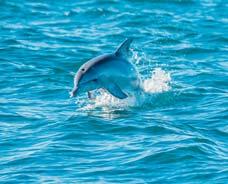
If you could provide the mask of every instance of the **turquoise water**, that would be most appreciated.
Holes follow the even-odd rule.
[[[169,183],[228,183],[228,19],[228,2],[224,0],[142,0],[120,0],[50,1],[0,0],[0,89],[0,183]],[[119,101],[101,91],[94,100],[88,100],[86,94],[76,98],[70,98],[69,93],[73,86],[73,77],[79,66],[92,57],[108,52],[112,52],[127,37],[134,37],[129,60],[135,65],[143,80],[145,99]]]

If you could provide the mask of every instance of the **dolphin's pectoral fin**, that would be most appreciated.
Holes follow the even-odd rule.
[[[112,83],[110,82],[106,87],[105,85],[105,89],[111,94],[117,98],[122,99],[124,99],[128,97],[121,89],[119,86],[114,83]]]
[[[133,39],[131,38],[129,38],[125,40],[118,48],[115,53],[116,56],[120,56],[121,57],[129,55],[128,54],[129,49],[131,42],[132,44]]]

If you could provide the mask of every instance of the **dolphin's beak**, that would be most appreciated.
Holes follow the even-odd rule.
[[[75,96],[78,89],[78,87],[76,87],[70,92],[70,96],[71,98]]]

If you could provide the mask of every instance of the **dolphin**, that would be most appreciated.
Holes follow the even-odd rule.
[[[126,39],[117,49],[114,53],[106,54],[96,57],[88,61],[81,66],[78,70],[74,78],[74,86],[71,92],[71,97],[73,97],[84,92],[88,92],[89,99],[91,96],[91,91],[98,89],[103,89],[110,93],[113,96],[119,99],[124,99],[130,96],[133,96],[135,92],[140,90],[141,81],[135,68],[132,63],[127,60],[130,45],[133,40],[131,39]]]

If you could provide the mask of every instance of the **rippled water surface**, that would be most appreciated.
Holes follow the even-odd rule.
[[[59,1],[0,0],[0,147],[0,183],[156,183],[228,183],[228,2],[224,0],[130,0],[91,0],[79,1],[75,0]],[[129,59],[136,67],[142,78],[146,94],[143,100],[137,99],[133,101],[129,99],[120,101],[102,92],[93,100],[88,100],[86,94],[75,98],[70,98],[69,93],[73,85],[73,77],[79,66],[92,57],[108,52],[113,52],[126,37],[134,38]]]

